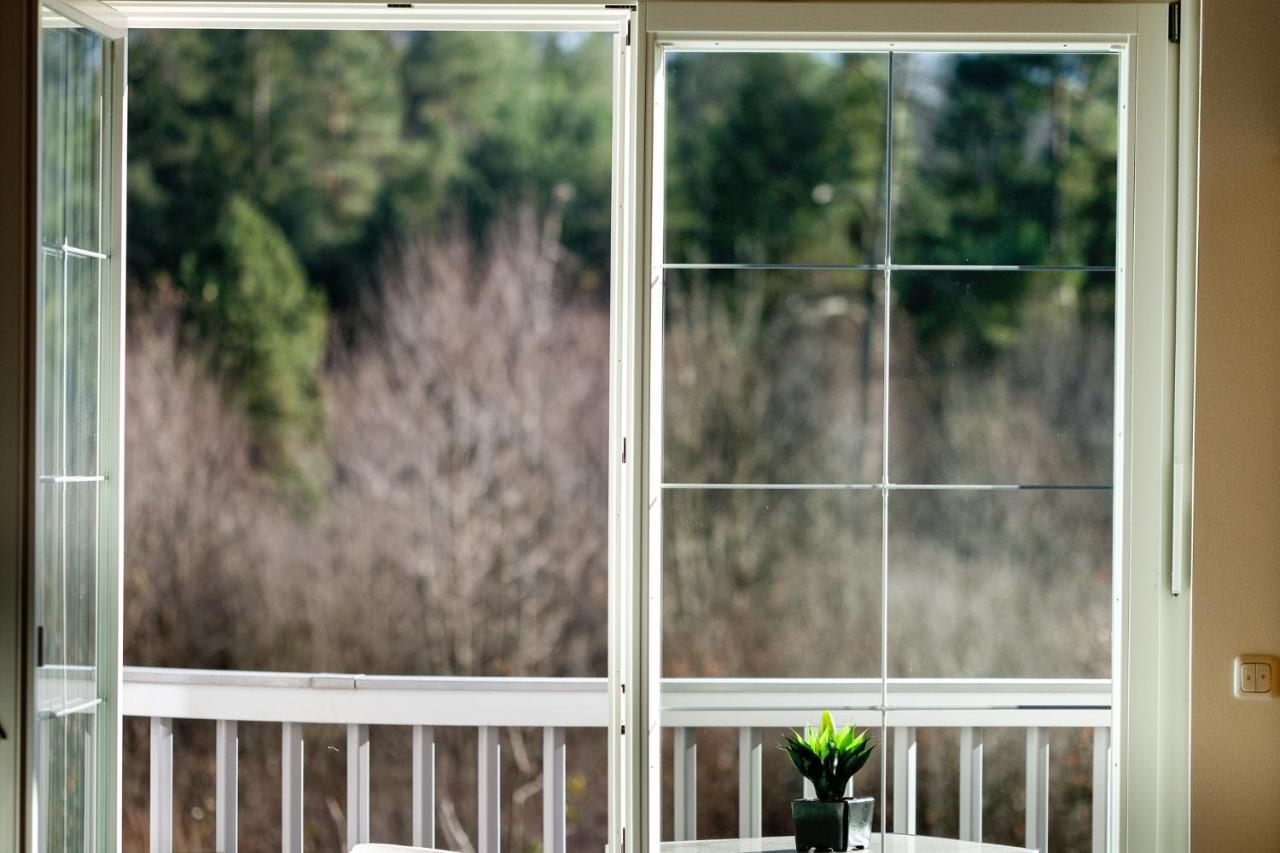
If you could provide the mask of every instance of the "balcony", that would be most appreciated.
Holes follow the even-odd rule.
[[[282,850],[300,852],[303,799],[302,725],[342,725],[347,737],[346,833],[349,844],[369,839],[371,726],[412,727],[412,791],[413,837],[399,842],[429,843],[435,836],[435,728],[458,727],[475,730],[477,853],[495,853],[502,848],[498,796],[501,767],[498,736],[503,727],[540,728],[543,734],[543,849],[549,853],[565,852],[565,730],[607,726],[607,681],[599,678],[480,678],[377,676],[350,674],[245,672],[126,667],[121,713],[150,720],[150,834],[152,851],[167,851],[173,824],[173,724],[178,718],[216,723],[216,834],[220,851],[237,837],[238,722],[280,724]],[[891,831],[915,832],[917,728],[952,730],[959,742],[958,791],[961,840],[980,840],[983,805],[983,730],[1016,729],[1026,733],[1026,846],[1046,848],[1050,808],[1050,759],[1047,728],[1090,729],[1092,741],[1092,851],[1107,850],[1108,778],[1113,720],[1111,681],[1084,679],[1032,680],[921,679],[889,681],[887,705],[878,680],[664,679],[661,725],[674,729],[674,835],[677,840],[692,838],[698,806],[696,759],[698,730],[709,728],[738,730],[739,837],[761,835],[763,730],[811,723],[824,708],[836,711],[860,726],[879,728],[884,707],[893,800]]]

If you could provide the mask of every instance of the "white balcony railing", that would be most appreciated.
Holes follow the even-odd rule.
[[[431,845],[435,841],[434,727],[464,727],[477,729],[477,853],[498,853],[499,730],[504,727],[543,728],[543,842],[545,853],[565,853],[565,729],[607,726],[607,683],[604,679],[411,677],[214,671],[126,667],[122,705],[123,715],[150,719],[150,836],[152,853],[169,853],[172,835],[173,719],[216,721],[216,849],[236,851],[237,721],[281,723],[282,743],[282,850],[302,851],[302,724],[344,724],[347,732],[347,838],[349,846],[369,839],[369,726],[398,725],[413,727],[412,788],[413,844]],[[1048,728],[1088,728],[1093,736],[1092,836],[1094,853],[1107,851],[1108,789],[1112,726],[1111,683],[1106,680],[890,680],[884,716],[893,741],[893,832],[915,833],[917,727],[955,728],[960,744],[959,783],[961,840],[982,840],[983,729],[1018,728],[1026,732],[1026,847],[1048,851],[1049,781]],[[693,838],[697,806],[696,752],[698,728],[736,728],[739,733],[739,836],[761,835],[763,728],[802,726],[828,708],[859,726],[880,727],[882,696],[879,680],[668,679],[663,681],[662,725],[674,729],[674,833],[678,840]]]

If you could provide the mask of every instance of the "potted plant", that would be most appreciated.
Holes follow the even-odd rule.
[[[820,727],[806,727],[803,733],[795,732],[785,738],[782,748],[802,775],[811,782],[816,796],[812,799],[795,799],[792,804],[797,851],[846,851],[866,848],[870,844],[871,826],[874,803],[873,797],[846,798],[845,791],[850,780],[867,762],[875,745],[869,741],[867,732],[856,733],[851,725],[836,730],[830,712],[824,712]]]

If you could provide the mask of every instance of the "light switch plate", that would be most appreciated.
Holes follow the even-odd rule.
[[[1234,694],[1236,698],[1246,700],[1258,700],[1273,699],[1280,695],[1280,658],[1271,655],[1245,654],[1236,658],[1233,666]]]

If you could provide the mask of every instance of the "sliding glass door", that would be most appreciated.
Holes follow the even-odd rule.
[[[1125,326],[1129,304],[1170,306],[1166,267],[1150,253],[1137,265],[1126,233],[1135,208],[1162,209],[1159,187],[1128,185],[1134,79],[1144,80],[1157,103],[1166,43],[1153,13],[1115,22],[1145,35],[1054,38],[982,15],[983,37],[900,37],[909,14],[884,10],[740,14],[705,5],[651,9],[653,84],[649,322],[648,618],[657,658],[650,661],[649,831],[676,850],[696,851],[704,839],[768,838],[782,846],[797,829],[792,802],[816,793],[780,748],[789,732],[823,719],[865,730],[876,751],[843,793],[864,803],[874,833],[930,836],[1052,850],[1113,850],[1123,661],[1151,650],[1125,641],[1122,625],[1151,601],[1145,591],[1128,601],[1129,541],[1160,536],[1160,525],[1126,518],[1126,498],[1160,495],[1160,477],[1135,478],[1133,435],[1163,435],[1161,420],[1126,409],[1125,388],[1162,376],[1161,332]],[[930,24],[973,33],[974,20],[937,16]],[[1137,41],[1153,49],[1136,65]]]

